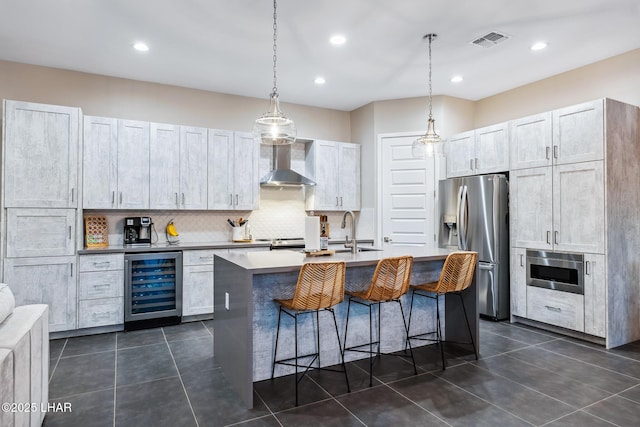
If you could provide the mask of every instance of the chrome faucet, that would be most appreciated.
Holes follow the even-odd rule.
[[[351,252],[355,254],[358,252],[357,246],[356,233],[356,220],[354,215],[352,211],[346,211],[343,215],[341,227],[342,229],[346,229],[346,219],[348,214],[351,218],[352,237],[350,242],[348,235],[345,235],[345,247],[351,248]]]

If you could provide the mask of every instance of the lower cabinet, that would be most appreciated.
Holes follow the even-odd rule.
[[[526,249],[522,248],[512,248],[511,253],[510,284],[511,282],[510,293],[511,315],[514,316],[526,317],[527,313],[527,297],[526,274]]]
[[[218,249],[214,250],[193,250],[183,251],[183,279],[182,284],[183,288],[182,315],[185,316],[213,313],[214,259],[214,254],[224,254],[228,253],[228,249]]]
[[[105,254],[103,255],[79,255],[78,307],[78,328],[86,328],[102,326],[118,325],[124,323],[124,254]]]
[[[550,289],[527,286],[527,318],[557,326],[581,332],[584,332],[585,317],[584,302],[584,296],[577,294],[552,290]]]
[[[585,333],[600,337],[606,337],[606,311],[607,305],[606,290],[605,267],[605,256],[596,254],[585,254],[584,293]]]
[[[4,262],[4,281],[8,283],[16,298],[16,305],[37,304],[49,304],[49,332],[63,331],[76,329],[76,256],[62,256],[60,257],[16,258],[6,258]]]

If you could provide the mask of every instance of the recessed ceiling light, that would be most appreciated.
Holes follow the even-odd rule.
[[[135,44],[134,42],[133,48],[139,51],[144,52],[148,51],[149,49],[148,45],[146,43],[142,42],[136,42]]]
[[[343,45],[346,41],[346,40],[345,36],[341,35],[335,35],[330,38],[330,43],[334,45]]]
[[[451,77],[450,81],[453,83],[458,83],[463,81],[463,77],[459,75],[458,75]]]
[[[326,81],[324,77],[319,76],[314,79],[314,83],[317,85],[321,85],[325,84]]]
[[[532,51],[536,51],[544,49],[547,47],[547,43],[545,42],[536,42],[530,48]]]

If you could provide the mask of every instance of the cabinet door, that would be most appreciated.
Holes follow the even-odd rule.
[[[233,132],[229,131],[210,129],[208,135],[208,155],[209,159],[208,174],[208,209],[228,210],[233,208],[233,199],[231,183],[233,176],[232,152],[233,144]]]
[[[552,133],[552,114],[549,112],[511,121],[509,135],[511,160],[510,165],[511,169],[518,169],[547,166],[551,165]]]
[[[7,249],[6,256],[10,258],[21,257],[52,256],[74,255],[75,249],[76,209],[20,209],[12,208],[7,210]]]
[[[71,257],[55,257],[6,259],[4,266],[4,280],[10,284],[16,300],[16,305],[35,304],[49,304],[49,330],[52,332],[76,329],[76,303],[75,256]]]
[[[339,143],[339,162],[340,198],[340,210],[360,210],[360,144]]]
[[[258,208],[259,194],[259,145],[255,140],[251,133],[234,132],[234,146],[233,195],[234,209],[243,210],[252,210]]]
[[[554,246],[556,250],[579,252],[604,253],[604,226],[605,222],[603,161],[598,161],[554,166],[553,178],[554,198],[553,205],[554,239]]]
[[[475,130],[475,174],[482,174],[509,171],[509,152],[508,123],[499,124]]]
[[[88,209],[111,209],[116,207],[117,177],[117,120],[111,118],[84,116],[83,165],[83,208]]]
[[[511,246],[535,249],[552,249],[552,239],[553,211],[552,207],[553,199],[553,189],[552,184],[553,180],[552,167],[543,167],[539,168],[525,169],[510,172],[511,235]]]
[[[586,103],[553,111],[553,156],[555,164],[563,164],[604,159],[604,103],[602,99],[592,102]]]
[[[316,184],[312,190],[314,195],[313,209],[318,210],[340,210],[339,197],[339,158],[338,143],[331,141],[316,141],[313,143],[314,159],[314,180]]]
[[[605,255],[585,254],[584,279],[584,295],[585,333],[601,337],[606,337],[606,311],[607,305],[606,290]]]
[[[209,265],[193,266],[183,266],[183,299],[182,312],[183,316],[200,314],[213,313],[213,289],[214,283],[213,262]]]
[[[5,207],[40,207],[73,208],[77,207],[77,186],[79,135],[79,109],[75,108],[13,101],[5,101],[4,108],[5,132],[3,145],[4,149],[3,160]]]
[[[179,128],[177,125],[150,123],[150,141],[149,156],[150,160],[149,169],[149,209],[177,209],[180,205],[179,192],[180,194],[180,137]]]
[[[511,252],[510,275],[510,291],[511,315],[526,317],[527,300],[526,299],[526,249],[522,248],[512,248]]]
[[[148,123],[135,121],[119,120],[118,125],[118,209],[149,209],[149,145],[150,139]]]
[[[445,145],[446,153],[446,173],[447,177],[469,176],[474,174],[475,150],[474,131],[470,131],[452,137],[447,140]]]
[[[180,126],[180,195],[179,200],[181,209],[207,209],[207,181],[208,177],[207,172],[208,165],[207,146],[207,128],[201,128]]]

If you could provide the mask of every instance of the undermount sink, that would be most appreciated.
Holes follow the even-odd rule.
[[[359,246],[358,248],[358,252],[375,251],[381,251],[384,249],[377,248],[370,246]],[[337,253],[342,253],[351,252],[351,248],[345,247],[341,247],[341,246],[336,248],[330,247],[328,248],[332,250],[333,250]]]

